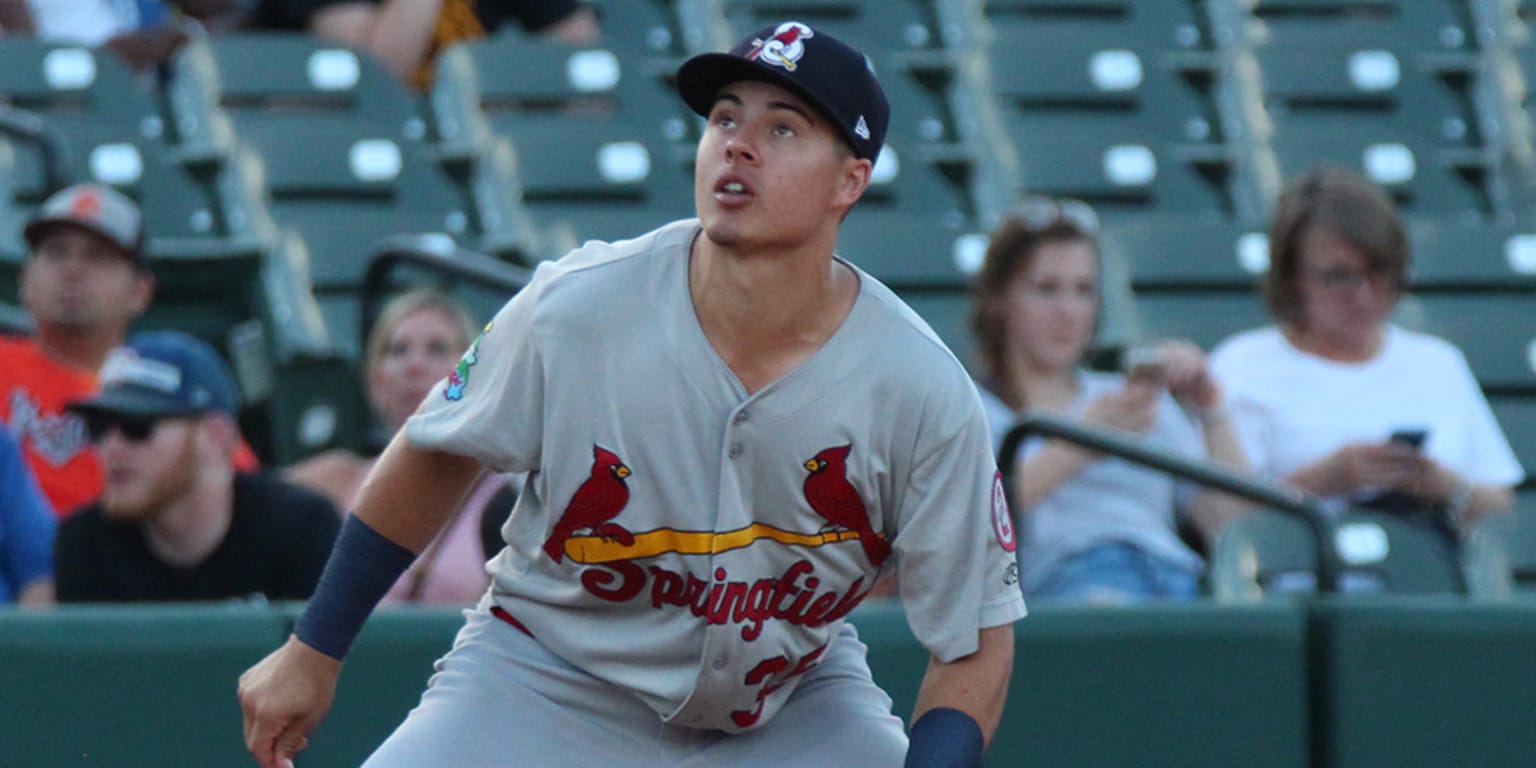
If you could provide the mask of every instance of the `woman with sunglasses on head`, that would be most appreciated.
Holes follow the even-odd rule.
[[[1093,342],[1101,301],[1097,219],[1082,202],[1029,197],[994,232],[976,283],[972,320],[982,371],[981,394],[996,448],[1018,416],[1029,409],[1064,414],[1098,426],[1135,434],[1155,448],[1185,457],[1209,457],[1237,468],[1246,465],[1225,413],[1221,391],[1207,369],[1203,353],[1190,342],[1173,340],[1134,351],[1135,365],[1126,376],[1087,370],[1082,363]],[[1203,563],[1178,535],[1176,514],[1183,512],[1209,538],[1232,511],[1231,501],[1176,484],[1170,476],[1057,441],[1033,439],[1022,445],[1014,471],[1013,497],[1019,522],[1021,583],[1027,597],[1109,603],[1192,598],[1198,595]]]
[[[1508,510],[1523,472],[1460,350],[1442,339],[1400,328],[1388,321],[1407,279],[1411,251],[1403,224],[1388,193],[1354,172],[1325,166],[1298,177],[1283,191],[1269,229],[1269,269],[1262,290],[1275,325],[1237,334],[1217,345],[1211,366],[1227,389],[1239,435],[1256,469],[1326,499],[1335,510],[1354,503],[1407,513],[1453,539],[1489,512]]]

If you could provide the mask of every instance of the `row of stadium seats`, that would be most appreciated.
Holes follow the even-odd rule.
[[[377,242],[400,232],[442,232],[457,246],[524,265],[559,255],[585,237],[620,238],[690,213],[692,149],[700,124],[670,91],[670,74],[687,54],[720,48],[763,24],[792,16],[866,46],[892,99],[892,128],[870,192],[844,226],[839,251],[899,290],[963,357],[970,346],[965,321],[968,276],[978,263],[985,232],[1023,191],[1076,195],[1099,210],[1112,276],[1104,343],[1125,344],[1145,336],[1184,335],[1204,345],[1266,319],[1252,288],[1266,267],[1263,221],[1285,174],[1324,160],[1361,168],[1395,192],[1413,226],[1416,271],[1398,320],[1458,342],[1513,431],[1536,409],[1536,336],[1527,320],[1536,292],[1536,231],[1523,190],[1532,185],[1531,100],[1523,83],[1536,72],[1525,4],[1507,0],[1028,0],[616,1],[601,2],[605,44],[575,49],[510,33],[455,47],[441,56],[433,89],[411,94],[368,57],[297,35],[240,35],[196,40],[176,59],[166,87],[148,90],[114,59],[85,49],[14,38],[0,41],[0,154],[0,285],[13,285],[21,220],[48,192],[69,181],[94,178],[124,190],[146,205],[162,287],[158,323],[174,316],[230,349],[252,348],[247,396],[294,390],[272,383],[291,358],[355,362],[362,329],[363,282]],[[257,295],[236,310],[217,298],[254,289]],[[269,296],[262,279],[293,295]],[[327,435],[323,418],[305,434]]]

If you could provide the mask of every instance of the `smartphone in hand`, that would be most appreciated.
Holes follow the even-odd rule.
[[[1421,449],[1427,437],[1427,430],[1420,428],[1414,429],[1401,429],[1395,430],[1388,439],[1392,442],[1404,444],[1412,447],[1416,449]]]
[[[1160,385],[1166,380],[1166,365],[1159,350],[1154,347],[1134,347],[1125,352],[1122,359],[1122,369],[1128,380],[1138,380]]]

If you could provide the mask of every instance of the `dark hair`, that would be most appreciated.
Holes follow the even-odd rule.
[[[1295,325],[1303,320],[1297,279],[1300,268],[1302,242],[1310,232],[1325,231],[1341,238],[1365,254],[1370,270],[1385,277],[1390,284],[1399,288],[1406,282],[1411,256],[1405,227],[1391,198],[1382,188],[1355,172],[1338,167],[1322,166],[1291,180],[1280,197],[1269,229],[1269,267],[1263,283],[1263,292],[1270,314],[1283,325]]]
[[[1092,246],[1097,257],[1096,228],[1060,214],[1034,224],[1025,216],[1010,214],[992,231],[982,266],[974,277],[970,327],[988,388],[1012,408],[1022,408],[1006,360],[1008,346],[1006,292],[1014,277],[1027,269],[1042,245],[1063,242],[1085,242]]]

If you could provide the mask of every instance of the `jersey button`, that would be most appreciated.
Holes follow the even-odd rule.
[[[744,451],[744,449],[742,445],[738,443],[731,445],[728,452],[729,459],[736,459],[740,457]]]
[[[712,661],[712,667],[716,670],[723,670],[728,665],[729,661],[728,656],[724,654],[719,654]]]
[[[750,419],[748,411],[742,410],[736,414],[733,420],[734,424],[739,425],[746,423]]]

